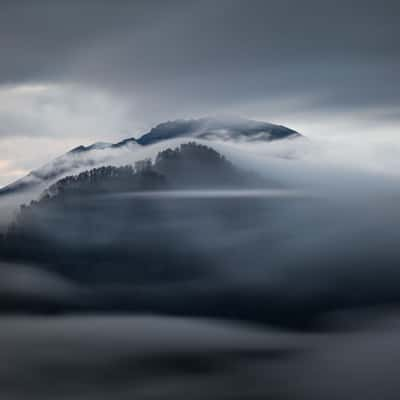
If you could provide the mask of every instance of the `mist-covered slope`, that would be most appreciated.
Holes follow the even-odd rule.
[[[225,220],[231,212],[224,201],[211,199],[202,203],[195,199],[169,199],[170,194],[187,190],[234,189],[250,188],[267,182],[254,175],[238,169],[213,149],[194,143],[187,143],[175,149],[168,149],[159,153],[154,162],[148,159],[136,162],[134,166],[115,167],[111,166],[98,168],[61,179],[45,191],[39,200],[22,207],[15,221],[10,228],[3,244],[2,255],[13,259],[50,265],[52,270],[79,281],[99,282],[135,282],[142,279],[167,279],[176,269],[178,279],[188,275],[200,264],[203,273],[210,267],[209,263],[202,261],[203,253],[192,244],[187,243],[182,247],[179,243],[190,238],[193,233],[197,236],[203,229],[201,224],[214,224],[213,218]],[[55,250],[61,258],[55,260],[52,255]]]
[[[50,184],[61,177],[71,173],[75,173],[83,169],[87,169],[110,163],[118,165],[118,160],[126,157],[139,146],[135,139],[131,138],[115,144],[99,142],[89,146],[78,146],[67,153],[57,158],[40,168],[29,173],[28,175],[5,187],[0,190],[0,194],[11,194]]]

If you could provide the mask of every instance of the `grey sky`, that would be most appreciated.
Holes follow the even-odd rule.
[[[94,140],[116,140],[143,132],[152,125],[166,119],[221,114],[232,114],[285,124],[308,135],[345,135],[369,133],[395,139],[400,123],[400,89],[398,84],[400,73],[400,3],[394,0],[372,1],[263,0],[171,1],[69,1],[63,0],[5,1],[0,4],[0,146],[2,163],[0,167],[0,185],[27,170],[39,165],[75,144],[87,144]],[[36,151],[21,155],[21,139]]]

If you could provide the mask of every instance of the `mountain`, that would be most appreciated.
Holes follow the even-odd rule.
[[[217,140],[237,142],[268,142],[281,139],[290,139],[303,136],[295,131],[286,127],[269,123],[244,119],[201,118],[197,119],[169,121],[156,126],[138,139],[129,138],[117,143],[98,142],[88,146],[79,146],[38,169],[31,172],[26,176],[0,189],[0,195],[19,193],[33,189],[35,195],[59,179],[65,176],[78,173],[88,169],[108,165],[122,165],[128,162],[134,152],[143,146],[148,146],[160,142],[178,138],[190,138],[210,141]]]
[[[181,137],[186,137],[210,140],[217,140],[243,142],[264,141],[270,141],[287,138],[292,138],[301,136],[298,132],[283,126],[258,121],[242,119],[200,118],[202,119],[179,120],[162,123],[151,129],[150,132],[138,139],[138,143],[142,145],[149,145],[163,140]]]

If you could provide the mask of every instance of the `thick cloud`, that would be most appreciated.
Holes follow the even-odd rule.
[[[206,109],[231,103],[285,95],[318,95],[320,105],[341,107],[388,103],[397,105],[400,95],[392,86],[398,78],[399,46],[395,38],[399,36],[398,18],[400,7],[396,1],[358,1],[329,3],[310,0],[304,2],[284,1],[252,1],[224,0],[217,3],[211,1],[125,2],[86,1],[82,2],[42,1],[33,3],[21,1],[3,3],[0,19],[0,34],[2,45],[2,65],[0,69],[0,80],[4,83],[19,83],[23,81],[71,80],[103,87],[137,97],[148,106],[152,105],[155,109],[172,108],[164,100],[169,99],[186,112],[193,112],[192,105]]]

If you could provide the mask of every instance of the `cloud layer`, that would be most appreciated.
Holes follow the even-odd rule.
[[[337,2],[328,4],[313,0],[298,2],[288,1],[253,1],[251,5],[241,0],[201,1],[140,1],[111,3],[104,1],[69,2],[40,0],[34,3],[22,0],[3,2],[0,18],[0,45],[2,49],[2,61],[0,68],[0,130],[0,146],[8,152],[2,159],[14,162],[17,157],[16,137],[25,136],[36,151],[36,167],[46,161],[43,149],[35,144],[37,136],[57,139],[52,156],[57,155],[58,148],[65,150],[72,144],[88,144],[92,139],[114,141],[125,136],[136,136],[160,121],[182,117],[194,117],[212,114],[232,114],[281,123],[312,136],[365,134],[396,137],[399,127],[400,92],[395,84],[399,79],[399,25],[400,5],[394,0]],[[10,171],[5,172],[2,183],[9,181]],[[18,168],[27,168],[21,160],[17,160]]]

